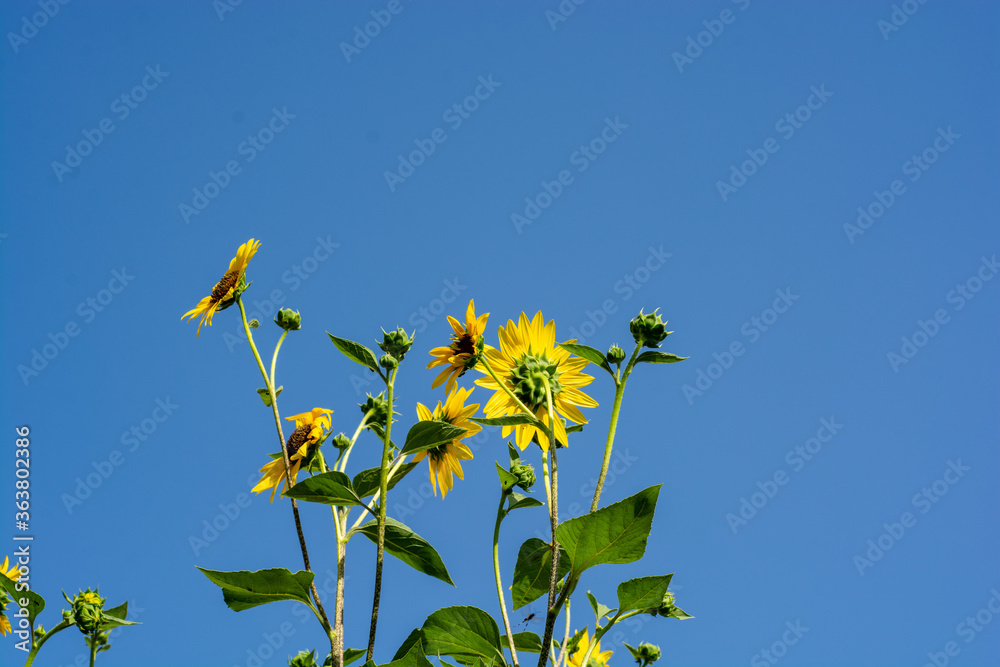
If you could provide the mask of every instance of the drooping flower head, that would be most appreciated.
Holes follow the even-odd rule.
[[[461,461],[473,459],[472,451],[460,441],[465,438],[476,435],[483,427],[468,419],[479,410],[480,404],[464,405],[473,389],[459,388],[448,396],[444,404],[439,401],[433,412],[422,404],[417,403],[417,411],[420,421],[443,421],[467,430],[462,436],[448,443],[417,453],[413,459],[416,463],[427,457],[429,468],[429,474],[435,496],[440,485],[443,499],[453,486],[453,476],[464,479]]]
[[[583,667],[581,664],[590,646],[589,630],[585,630],[577,646],[577,650],[568,657],[568,665],[575,667]],[[613,651],[600,652],[600,641],[597,641],[591,654],[589,662],[587,667],[608,667],[608,660],[611,656]]]
[[[296,483],[297,475],[303,464],[307,463],[315,453],[331,426],[331,410],[315,408],[311,411],[285,418],[295,422],[296,428],[289,437],[285,447],[291,467],[290,474],[292,484]],[[271,502],[273,502],[275,492],[281,485],[283,493],[287,484],[284,456],[279,456],[260,469],[264,476],[252,490],[256,494],[271,488]]]
[[[555,434],[558,442],[564,444],[567,440],[565,424],[560,416],[579,424],[587,424],[579,407],[597,407],[597,402],[579,389],[593,382],[593,377],[580,372],[589,362],[585,359],[571,356],[567,351],[555,345],[555,323],[551,320],[546,324],[540,311],[531,320],[522,312],[517,325],[511,320],[498,330],[500,349],[487,347],[484,353],[486,360],[500,379],[537,418],[548,426],[547,386],[551,389],[554,411]],[[484,412],[490,418],[520,413],[521,409],[490,375],[477,380],[476,384],[495,392],[485,405]],[[516,444],[523,451],[535,437],[544,451],[548,451],[549,441],[545,431],[529,424],[503,427],[502,436],[507,437],[512,430],[516,430]]]
[[[490,313],[486,313],[476,318],[474,300],[470,300],[467,309],[465,326],[449,315],[448,320],[454,331],[451,344],[447,346],[434,348],[429,353],[436,358],[427,365],[427,369],[442,365],[446,366],[433,381],[432,388],[436,388],[447,380],[445,390],[447,394],[451,394],[455,388],[458,378],[478,363],[483,350],[483,333]]]
[[[196,335],[200,338],[200,330],[203,325],[211,326],[214,313],[231,305],[234,296],[235,290],[239,288],[249,262],[258,249],[261,242],[251,239],[239,247],[236,255],[231,261],[227,271],[214,287],[210,295],[203,298],[196,307],[184,314],[181,319],[186,317],[190,320],[201,314],[201,318]]]

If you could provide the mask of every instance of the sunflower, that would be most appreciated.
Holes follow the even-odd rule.
[[[9,558],[5,557],[3,562],[0,566],[0,575],[4,576],[10,580],[16,582],[21,575],[20,571],[16,563],[10,563]]]
[[[203,298],[196,307],[184,314],[181,319],[188,317],[189,321],[200,314],[201,318],[196,336],[200,337],[200,329],[202,325],[211,326],[214,313],[221,309],[219,305],[234,298],[234,289],[238,288],[244,276],[248,264],[261,243],[251,238],[248,242],[239,247],[236,255],[231,261],[228,270],[215,286],[210,295]]]
[[[294,486],[299,471],[303,463],[314,453],[316,444],[322,440],[331,426],[331,410],[315,408],[311,411],[285,418],[296,423],[296,428],[289,437],[285,447],[291,464],[291,481]],[[259,493],[272,488],[271,502],[273,502],[275,492],[279,486],[287,487],[286,470],[284,456],[279,456],[259,470],[264,476],[251,492]]]
[[[593,377],[580,372],[589,362],[585,359],[571,356],[567,351],[555,345],[555,324],[551,319],[546,325],[540,310],[530,322],[522,311],[518,325],[508,319],[507,327],[499,327],[500,350],[488,346],[484,353],[485,360],[508,389],[545,424],[549,424],[546,383],[550,386],[555,410],[554,420],[556,441],[563,445],[567,442],[565,422],[560,416],[579,424],[588,423],[578,407],[597,407],[597,402],[579,389],[593,382]],[[497,382],[491,375],[477,380],[476,384],[495,392],[485,405],[484,412],[490,418],[523,412],[520,407]],[[529,424],[515,426],[503,426],[502,436],[506,438],[512,429],[516,429],[516,442],[522,451],[536,437],[543,450],[547,450],[549,443],[546,431]]]
[[[478,424],[468,419],[480,409],[480,404],[464,405],[465,401],[474,390],[460,388],[449,394],[444,404],[439,401],[433,412],[422,404],[417,403],[417,411],[420,421],[443,421],[467,430],[462,436],[448,443],[417,453],[413,459],[415,463],[427,458],[429,466],[429,476],[436,497],[437,487],[441,486],[442,500],[453,487],[453,475],[457,475],[459,479],[464,479],[461,460],[471,460],[473,456],[471,451],[461,440],[476,434],[483,428]]]
[[[470,300],[467,309],[465,326],[449,315],[448,320],[454,331],[451,345],[434,348],[429,353],[436,358],[427,365],[427,369],[442,365],[447,365],[432,382],[432,388],[436,388],[447,379],[446,394],[451,394],[457,384],[457,378],[476,365],[479,360],[481,350],[479,344],[486,325],[489,313],[476,317],[475,313],[474,300]]]
[[[4,590],[0,588],[0,636],[6,636],[11,630],[11,625],[9,620],[5,614],[6,607],[10,603],[10,599]],[[20,571],[16,563],[12,564],[8,569],[9,559],[7,556],[0,567],[0,575],[5,577],[12,581],[16,582],[20,576]]]
[[[577,650],[569,656],[567,664],[573,667],[582,667],[581,662],[586,655],[590,645],[589,631],[585,629],[583,635],[578,643]],[[609,659],[613,651],[600,652],[600,641],[596,641],[588,666],[593,665],[597,667],[607,667]]]

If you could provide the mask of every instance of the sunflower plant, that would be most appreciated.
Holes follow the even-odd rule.
[[[358,405],[361,415],[355,427],[332,436],[335,413],[320,407],[282,418],[278,403],[277,359],[288,332],[303,329],[300,313],[282,308],[274,321],[281,331],[267,367],[253,336],[260,323],[248,321],[241,296],[250,287],[246,271],[260,244],[252,238],[239,247],[224,276],[185,318],[201,317],[198,329],[211,326],[214,314],[235,304],[264,387],[255,390],[273,418],[279,449],[261,469],[261,479],[251,490],[289,503],[302,561],[301,571],[277,567],[254,571],[199,570],[222,590],[224,603],[236,612],[277,601],[292,601],[306,606],[316,618],[331,648],[323,665],[342,667],[364,657],[364,667],[374,667],[385,553],[399,559],[420,573],[454,584],[441,556],[423,537],[387,513],[389,492],[424,461],[433,492],[444,500],[464,477],[463,465],[475,465],[467,440],[486,428],[499,427],[508,449],[496,464],[499,487],[491,553],[493,569],[501,627],[492,614],[475,606],[451,606],[432,612],[420,627],[412,630],[388,663],[396,667],[428,667],[428,656],[473,667],[520,666],[524,654],[537,655],[537,667],[606,667],[613,651],[601,648],[601,640],[617,623],[641,613],[681,620],[692,617],[676,606],[669,573],[627,580],[618,585],[616,607],[610,608],[585,592],[595,619],[572,632],[571,602],[587,571],[595,565],[633,563],[644,555],[660,487],[653,486],[603,508],[600,501],[610,461],[627,380],[640,364],[674,363],[686,359],[657,349],[670,333],[658,312],[640,313],[628,324],[635,346],[631,354],[614,344],[606,352],[572,341],[557,342],[555,321],[522,313],[498,327],[495,340],[487,335],[488,313],[477,315],[475,303],[470,299],[462,321],[448,315],[451,335],[429,351],[428,369],[437,369],[429,390],[444,386],[441,398],[414,403],[416,418],[401,436],[396,378],[414,353],[414,335],[398,327],[375,338],[380,354],[364,344],[326,332],[341,355],[378,376],[385,388]],[[599,404],[587,391],[600,373],[607,373],[615,390],[602,457],[593,459],[600,471],[589,513],[563,521],[559,520],[559,457],[588,457],[569,441],[593,421]],[[365,648],[349,648],[344,635],[344,588],[348,543],[359,534],[376,544],[369,631]],[[330,506],[335,553],[322,556],[336,561],[337,582],[332,612],[326,610],[315,586],[311,557],[299,511],[299,502]],[[517,510],[540,511],[545,508],[550,529],[549,539],[531,538],[519,546],[509,587],[505,587],[500,565],[501,525]],[[544,633],[514,632],[507,607],[518,610],[544,597]],[[361,437],[373,437],[379,444],[379,465],[348,471],[352,453]],[[627,649],[642,667],[660,658],[660,648],[644,643]],[[289,666],[318,667],[315,649],[306,649],[289,659]],[[545,498],[530,495],[540,481]]]

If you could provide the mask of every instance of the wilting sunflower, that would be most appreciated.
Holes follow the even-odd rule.
[[[443,499],[453,486],[453,475],[457,475],[459,479],[464,479],[461,461],[473,459],[472,451],[461,440],[476,434],[483,428],[478,424],[468,419],[480,409],[480,404],[464,405],[465,401],[471,393],[472,389],[460,388],[449,394],[444,404],[439,401],[433,412],[422,404],[417,403],[417,411],[420,421],[443,421],[468,430],[460,437],[443,445],[417,453],[413,459],[415,463],[427,458],[429,465],[429,475],[435,496],[440,485]]]
[[[475,313],[474,300],[470,300],[467,309],[465,326],[449,315],[448,320],[454,331],[451,344],[445,347],[438,347],[431,350],[430,354],[436,358],[427,365],[427,369],[442,365],[447,365],[432,382],[432,388],[436,388],[447,379],[446,394],[451,394],[456,385],[457,379],[478,362],[480,352],[478,346],[486,325],[489,313],[476,317]]]
[[[568,665],[575,667],[582,667],[581,663],[587,652],[590,646],[589,630],[584,630],[584,633],[580,640],[576,651],[568,657]],[[603,667],[607,667],[608,660],[614,651],[600,652],[600,641],[597,641],[592,652],[588,666]]]
[[[285,419],[295,421],[296,427],[285,445],[291,467],[291,480],[294,485],[303,462],[313,454],[317,443],[321,441],[331,426],[331,410],[315,408],[310,412],[292,416]],[[278,487],[282,485],[282,493],[287,485],[285,461],[282,455],[259,469],[263,476],[259,483],[251,491],[258,493],[272,488],[271,503]]]
[[[188,317],[191,321],[195,316],[202,315],[196,335],[200,338],[200,329],[202,325],[211,326],[213,317],[216,311],[221,309],[220,305],[232,299],[235,290],[239,285],[245,273],[248,263],[258,249],[261,242],[251,239],[239,247],[236,255],[231,261],[228,270],[215,286],[210,295],[203,298],[196,307],[183,315],[181,319]]]
[[[530,322],[522,311],[518,325],[509,319],[507,325],[498,329],[500,349],[487,347],[483,356],[498,377],[537,418],[548,426],[549,416],[547,407],[546,380],[550,386],[555,410],[555,434],[558,442],[565,444],[567,440],[565,424],[559,415],[579,424],[588,423],[578,407],[597,407],[597,402],[579,389],[593,382],[593,377],[580,372],[589,362],[585,359],[571,356],[567,351],[555,345],[555,324],[551,319],[546,325],[540,310]],[[476,384],[495,392],[485,405],[484,412],[490,418],[520,413],[521,409],[490,375],[477,380]],[[544,451],[548,449],[548,437],[543,430],[529,424],[503,427],[502,436],[507,437],[512,429],[516,429],[516,442],[523,451],[535,436]]]

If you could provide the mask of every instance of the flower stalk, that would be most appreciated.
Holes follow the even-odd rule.
[[[610,463],[613,445],[615,437],[618,419],[626,383],[642,347],[641,341],[636,347],[620,377],[616,374],[613,378],[615,383],[616,390],[602,464],[590,510],[591,514],[597,510]]]
[[[385,529],[386,517],[386,500],[388,488],[389,458],[393,417],[393,397],[395,376],[398,370],[398,365],[388,372],[387,389],[388,415],[386,422],[380,471],[379,505],[377,521],[377,545],[375,581],[369,640],[367,651],[367,660],[371,660],[373,656],[377,627],[381,590],[384,554]]]

